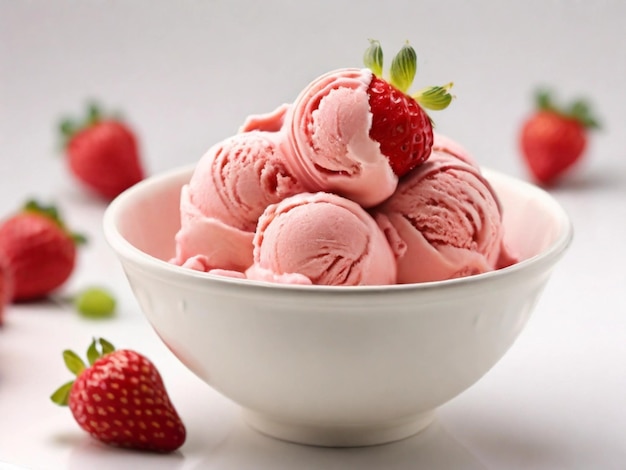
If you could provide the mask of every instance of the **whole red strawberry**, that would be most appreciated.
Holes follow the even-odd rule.
[[[128,349],[116,350],[112,344],[101,338],[92,342],[87,351],[88,366],[74,352],[67,350],[62,353],[68,369],[77,376],[75,380],[65,384],[52,394],[51,401],[64,407],[68,405],[77,423],[86,431],[98,440],[110,445],[159,452],[171,452],[182,446],[186,438],[186,430],[166,391],[162,378],[154,364],[141,354]]]
[[[71,275],[75,266],[76,244],[84,242],[84,238],[69,232],[62,221],[56,208],[43,206],[34,201],[29,201],[21,211],[0,223],[0,256],[4,257],[8,264],[13,277],[13,291],[12,300],[16,302],[37,299],[45,296],[63,284]]]
[[[520,148],[526,164],[530,172],[537,183],[548,186],[555,184],[557,180],[581,159],[587,146],[588,130],[599,127],[597,123],[590,114],[589,106],[583,101],[577,101],[572,104],[569,109],[561,110],[555,105],[547,92],[543,91],[537,95],[537,109],[523,124],[520,135]]]
[[[109,118],[103,115],[97,106],[91,104],[86,121],[80,124],[66,119],[61,125],[61,130],[64,140],[64,145],[70,170],[83,184],[106,199],[112,199],[126,189],[145,178],[136,138],[130,127],[118,118]]]
[[[0,327],[3,323],[5,309],[12,299],[13,293],[13,275],[9,267],[8,262],[2,254],[0,254]]]
[[[372,115],[372,123],[369,136],[380,144],[381,151],[388,159],[393,170],[398,176],[402,176],[418,165],[427,160],[431,152],[433,141],[433,130],[432,121],[422,107],[437,110],[444,109],[451,101],[452,97],[448,92],[453,83],[440,87],[430,87],[422,90],[413,96],[407,94],[416,73],[417,61],[415,50],[407,43],[393,59],[391,64],[389,81],[382,78],[383,58],[382,50],[378,41],[371,40],[363,61],[373,71],[374,76],[368,87],[369,102]]]

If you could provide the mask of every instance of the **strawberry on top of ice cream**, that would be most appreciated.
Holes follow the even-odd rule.
[[[286,118],[286,124],[294,151],[295,160],[293,167],[300,180],[312,190],[334,192],[355,201],[365,207],[371,207],[383,201],[393,193],[400,177],[428,158],[432,145],[432,123],[419,103],[432,109],[444,109],[452,98],[448,91],[451,84],[441,87],[430,87],[411,97],[406,92],[411,85],[416,71],[416,56],[412,47],[406,44],[392,61],[389,81],[382,78],[382,51],[377,41],[372,41],[364,58],[368,69],[346,68],[326,73],[314,80],[299,94]]]

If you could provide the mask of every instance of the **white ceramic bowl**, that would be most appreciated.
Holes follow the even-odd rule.
[[[180,187],[189,179],[193,168],[182,168],[148,179],[127,190],[108,206],[104,219],[105,237],[120,259],[141,308],[161,338],[181,362],[212,387],[241,406],[248,424],[264,433],[300,443],[335,446],[371,445],[396,440],[420,431],[432,421],[434,410],[471,386],[496,364],[521,332],[552,271],[572,239],[572,226],[566,214],[549,194],[532,185],[492,171],[484,170],[502,200],[508,243],[524,260],[503,270],[455,280],[420,284],[366,287],[289,286],[224,278],[177,267],[168,263],[174,252],[174,235],[179,226],[178,204]]]

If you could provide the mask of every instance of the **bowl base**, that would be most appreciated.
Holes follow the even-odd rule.
[[[408,417],[404,419],[380,424],[344,426],[339,426],[305,423],[299,423],[287,422],[275,417],[245,409],[243,409],[243,416],[248,425],[261,433],[275,438],[300,444],[329,447],[354,447],[384,444],[407,438],[423,430],[434,421],[434,411]]]

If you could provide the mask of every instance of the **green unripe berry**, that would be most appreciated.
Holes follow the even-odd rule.
[[[76,310],[85,317],[90,318],[106,318],[114,315],[116,306],[116,299],[107,291],[100,288],[90,288],[85,290],[76,297],[74,301]]]

